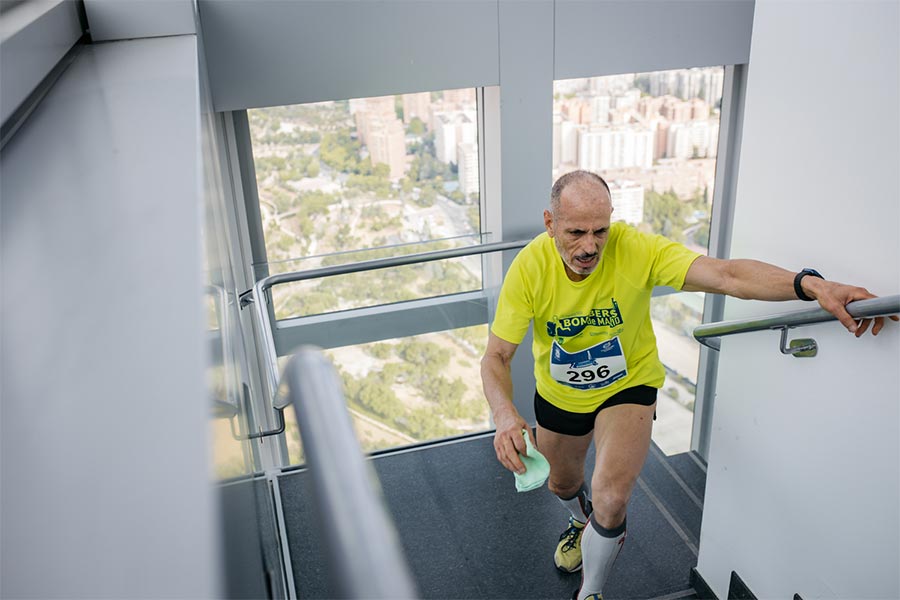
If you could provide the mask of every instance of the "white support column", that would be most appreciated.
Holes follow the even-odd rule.
[[[549,195],[552,184],[552,113],[554,36],[553,32],[554,4],[551,0],[520,2],[513,0],[499,0],[499,19],[501,118],[501,143],[503,150],[501,165],[502,191],[502,236],[504,240],[523,239],[543,231],[542,212],[549,202]],[[533,394],[534,390],[533,361],[531,354],[531,335],[530,331],[513,359],[512,370],[516,407],[526,420],[533,420]],[[511,259],[506,257],[505,268]]]

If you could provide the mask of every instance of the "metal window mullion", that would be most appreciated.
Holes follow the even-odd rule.
[[[709,257],[728,258],[730,253],[739,166],[747,72],[747,65],[725,65],[722,108],[721,112],[714,191],[710,229]],[[696,392],[692,431],[691,448],[707,460],[709,455],[709,441],[714,408],[718,361],[718,353],[701,345],[698,369],[698,383]],[[707,293],[704,305],[702,324],[723,320],[725,296]]]
[[[479,134],[481,206],[481,231],[490,235],[482,243],[499,241],[502,237],[501,157],[500,152],[500,92],[498,86],[479,88]],[[492,320],[496,301],[494,297],[501,286],[503,275],[503,260],[502,253],[482,255],[483,275],[483,289],[489,294],[488,323]]]
[[[243,225],[245,229],[252,259],[252,280],[256,281],[269,275],[268,261],[259,198],[248,115],[246,110],[230,112],[233,137],[236,153],[231,166],[236,169],[240,182],[240,189],[242,193],[243,205],[238,207],[244,218]]]
[[[255,281],[269,275],[263,228],[262,223],[247,112],[237,111],[223,114],[227,151],[227,161],[234,202],[233,210],[237,224],[237,240],[242,277],[248,288]],[[251,398],[248,417],[251,433],[263,430],[272,430],[276,424],[265,377],[269,367],[266,362],[266,353],[259,350],[267,345],[266,333],[259,328],[255,319],[241,311],[243,330],[253,332],[246,339],[252,342],[252,360],[247,360],[251,373]],[[258,459],[260,469],[278,468],[287,465],[289,461],[285,435],[263,438],[253,445],[254,456]],[[269,312],[270,320],[274,320],[274,312],[266,302],[266,308]]]
[[[245,333],[252,330],[253,324],[238,310],[237,290],[247,286],[250,275],[245,267],[245,248],[241,212],[234,209],[242,201],[239,176],[230,158],[236,156],[233,128],[229,126],[231,116],[224,113],[216,113],[211,116],[214,139],[216,146],[222,197],[219,208],[223,213],[219,215],[220,227],[225,229],[219,237],[224,247],[220,251],[226,252],[229,259],[232,282],[236,289],[227,290],[228,297],[234,298],[235,319],[229,331],[234,369],[239,369],[237,398],[240,416],[241,431],[236,437],[244,436],[253,429],[254,415],[247,399],[254,396],[249,390],[259,389],[259,373],[254,356],[256,348],[248,348],[248,343],[252,343],[252,332],[249,336]],[[242,444],[242,451],[253,470],[260,469],[262,462],[257,444]],[[230,305],[226,310],[232,310]]]
[[[479,189],[479,214],[478,243],[485,243],[485,233],[489,230],[486,226],[487,215],[486,170],[486,126],[485,122],[486,118],[484,88],[479,86],[476,91],[477,138]],[[489,257],[483,254],[480,258],[481,266],[481,288],[486,289],[489,271]]]
[[[222,175],[222,193],[225,197],[223,207],[226,212],[224,217],[229,231],[225,241],[229,246],[228,251],[233,269],[235,305],[238,306],[237,290],[242,289],[252,281],[252,275],[247,268],[247,248],[245,220],[243,212],[237,208],[243,204],[243,191],[238,165],[233,123],[230,113],[217,113],[213,119]],[[260,388],[260,376],[253,339],[253,323],[238,309],[235,331],[240,335],[240,364],[243,370],[239,404],[243,429],[240,433],[241,437],[256,429],[256,412],[251,404],[251,399],[257,396]],[[248,455],[254,470],[261,470],[265,461],[261,457],[262,449],[258,444],[241,444]]]

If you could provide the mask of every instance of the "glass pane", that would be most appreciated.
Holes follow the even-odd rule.
[[[697,292],[681,292],[651,299],[651,317],[657,341],[660,358],[666,368],[666,381],[658,396],[658,420],[654,423],[653,440],[667,455],[689,451],[690,447],[700,348],[691,333],[701,322],[705,294]]]
[[[233,306],[229,305],[225,296],[218,297],[215,286],[210,286],[210,295],[207,295],[205,305],[210,339],[217,340],[219,352],[212,356],[206,370],[208,391],[210,395],[211,409],[210,433],[212,442],[212,459],[215,476],[220,479],[224,479],[241,475],[250,471],[246,446],[235,437],[240,435],[242,416],[238,408],[240,401],[237,367],[232,356],[227,355],[231,347],[223,342],[222,336],[234,332],[224,332],[219,317],[224,310],[233,310]]]
[[[580,168],[598,173],[609,183],[614,210],[613,221],[625,221],[643,231],[661,234],[705,255],[708,251],[724,74],[724,67],[712,67],[554,81],[553,144],[553,178]],[[699,325],[704,295],[683,293],[654,299],[651,311],[661,359],[668,371],[667,383],[659,395],[659,419],[654,427],[654,440],[668,453],[689,450],[699,350],[690,333],[693,326]]]
[[[584,169],[600,173],[610,184],[614,209],[613,220],[623,220],[643,230],[661,234],[703,253],[707,252],[724,73],[724,67],[715,67],[554,81],[553,148],[553,179],[571,170]]]
[[[332,349],[325,351],[340,374],[353,424],[363,450],[367,452],[482,431],[489,430],[489,411],[481,389],[480,362],[487,339],[487,325],[479,325]],[[304,462],[293,410],[285,411],[291,465]]]
[[[238,476],[249,472],[245,448],[235,435],[241,435],[239,421],[241,417],[237,413],[237,408],[231,403],[235,400],[227,394],[225,379],[228,374],[224,366],[219,365],[208,368],[209,386],[213,395],[213,417],[210,424],[213,453],[213,465],[215,476],[219,479],[225,479]],[[230,399],[227,403],[224,398]]]
[[[272,289],[276,318],[280,319],[310,315],[477,290],[482,287],[482,256],[470,256],[347,274],[279,285]],[[479,242],[480,237],[464,237],[385,248],[344,253],[293,261],[295,265],[291,270],[305,270],[320,267],[353,263],[387,257],[467,246]]]
[[[480,243],[480,213],[476,100],[474,89],[461,89],[248,110],[262,221],[270,273],[288,272],[370,258]],[[280,318],[356,305],[354,288],[365,286],[369,305],[396,301],[394,289],[367,286],[366,277],[359,277],[356,284],[310,283],[275,290],[282,309]],[[404,285],[398,293],[406,299],[436,295],[419,285]],[[481,289],[480,265],[471,272],[478,283],[467,283],[464,289]],[[443,243],[416,246],[433,240],[449,240]],[[362,256],[353,251],[379,249]],[[333,287],[351,290],[346,296]]]

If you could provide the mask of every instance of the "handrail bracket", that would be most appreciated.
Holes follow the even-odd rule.
[[[239,305],[241,309],[242,309],[251,304],[256,300],[252,288],[244,292],[239,295]]]
[[[788,326],[783,326],[775,329],[781,329],[780,350],[782,354],[790,355],[798,358],[809,357],[816,357],[818,348],[817,343],[813,338],[802,338],[791,340],[789,344],[787,339],[788,335],[788,330],[792,328]]]

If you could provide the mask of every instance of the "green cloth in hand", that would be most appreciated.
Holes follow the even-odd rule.
[[[541,487],[547,479],[549,475],[550,467],[548,462],[544,456],[532,445],[530,438],[524,429],[522,432],[526,443],[527,451],[527,457],[520,454],[520,458],[527,470],[522,474],[514,473],[516,488],[518,492],[530,491]]]

